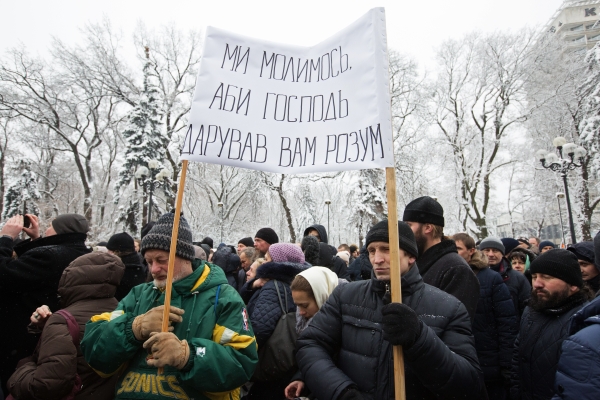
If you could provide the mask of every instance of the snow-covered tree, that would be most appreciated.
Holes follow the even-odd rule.
[[[4,198],[4,203],[5,207],[1,218],[5,220],[15,215],[26,213],[39,215],[39,210],[36,203],[41,197],[37,185],[36,176],[31,170],[30,162],[23,160],[17,169],[19,173],[19,178],[10,185],[6,191]]]

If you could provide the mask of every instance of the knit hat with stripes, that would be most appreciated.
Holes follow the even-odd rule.
[[[153,249],[157,249],[166,251],[170,251],[171,239],[174,220],[174,213],[170,212],[162,215],[156,222],[148,234],[144,236],[142,240],[141,251],[143,256],[147,250]],[[192,243],[192,233],[190,227],[185,218],[181,215],[180,219],[177,244],[176,249],[176,255],[184,259],[192,261],[195,257],[195,250]]]

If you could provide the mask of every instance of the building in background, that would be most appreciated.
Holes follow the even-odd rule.
[[[560,35],[570,48],[575,51],[580,50],[584,51],[592,48],[600,39],[600,1],[596,0],[565,0],[559,8],[554,14],[543,31]]]

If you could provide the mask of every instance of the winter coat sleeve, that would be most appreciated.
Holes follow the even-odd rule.
[[[183,381],[186,381],[200,390],[211,392],[220,392],[233,390],[241,386],[251,378],[258,362],[257,346],[251,325],[245,320],[245,307],[234,288],[224,285],[221,296],[228,301],[220,301],[217,310],[217,320],[214,330],[212,339],[200,338],[192,338],[189,342],[191,348],[190,357],[192,357],[191,366],[182,370],[181,376]]]
[[[314,317],[312,322],[301,334],[296,344],[297,351],[296,356],[297,362],[310,391],[319,399],[337,399],[341,392],[347,387],[355,383],[334,364],[333,357],[339,350],[342,339],[341,335],[342,329],[341,304],[339,295],[343,286],[335,289],[321,309]]]
[[[28,251],[16,259],[12,259],[13,248],[11,238],[0,238],[0,290],[4,293],[10,293],[19,292],[26,288],[30,291],[44,288],[49,280],[55,280],[58,272],[53,268],[49,268],[49,260],[53,260],[53,255],[52,251],[46,248],[40,248],[33,251]]]
[[[447,269],[444,274],[440,283],[439,289],[456,297],[465,307],[472,321],[475,315],[479,298],[479,294],[480,286],[477,278],[468,265],[454,265]]]
[[[52,315],[48,320],[42,333],[37,362],[31,361],[18,368],[10,378],[7,385],[11,394],[20,400],[51,399],[59,399],[69,394],[72,390],[77,372],[77,350],[68,329],[65,319],[59,315]]]
[[[512,351],[517,332],[517,323],[516,312],[513,301],[508,288],[499,274],[495,274],[492,289],[492,297],[494,317],[498,334],[499,350],[499,363],[501,368],[507,369],[511,368]]]
[[[90,366],[104,377],[112,375],[123,365],[134,356],[136,352],[142,348],[143,342],[136,339],[132,330],[132,323],[136,316],[134,312],[138,295],[145,285],[140,285],[133,288],[126,297],[119,302],[115,311],[94,316],[86,325],[85,333],[80,347],[86,361]]]
[[[449,322],[442,335],[438,337],[434,330],[423,323],[421,333],[414,345],[404,351],[405,359],[410,362],[417,375],[427,377],[420,382],[441,398],[454,398],[477,399],[482,389],[482,374],[480,370],[470,326],[470,318],[463,304],[456,302],[456,307],[448,318]],[[435,365],[435,374],[431,373],[431,367]]]

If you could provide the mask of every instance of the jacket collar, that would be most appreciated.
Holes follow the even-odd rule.
[[[435,262],[445,255],[451,253],[457,253],[456,245],[454,241],[450,239],[446,239],[428,249],[418,258],[418,262],[419,270],[421,274],[425,274]]]
[[[44,246],[65,245],[80,245],[85,246],[85,241],[88,236],[84,233],[68,233],[64,234],[54,235],[33,240],[27,240],[14,247],[14,251],[20,256],[31,249]]]
[[[404,298],[411,295],[424,286],[423,280],[420,274],[418,265],[416,263],[401,279],[402,298]],[[388,288],[391,290],[390,282],[388,281],[378,280],[372,272],[371,283],[371,290],[381,296],[382,296],[387,292]]]

